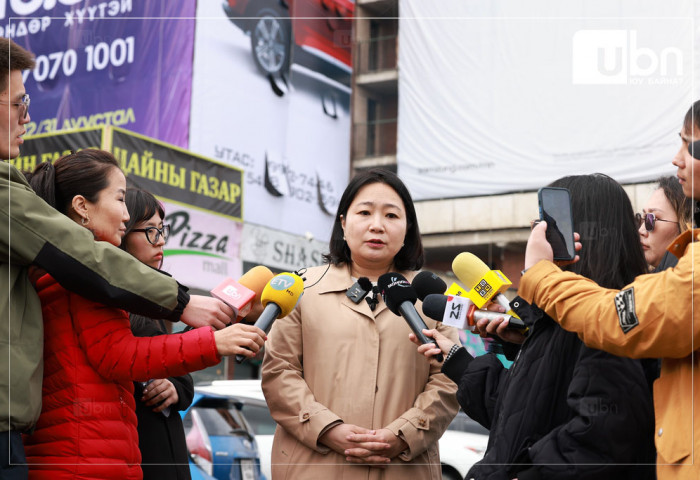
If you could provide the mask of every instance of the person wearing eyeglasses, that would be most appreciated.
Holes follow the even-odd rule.
[[[650,271],[661,271],[676,265],[677,259],[666,250],[675,237],[687,230],[691,225],[692,201],[684,195],[681,185],[676,177],[662,177],[657,180],[657,186],[645,205],[642,213],[636,214],[640,237],[646,260],[650,267]]]
[[[700,416],[697,411],[700,386],[700,311],[697,300],[700,296],[700,248],[692,244],[700,239],[700,149],[693,145],[700,140],[700,101],[696,101],[685,115],[680,134],[682,144],[672,163],[677,167],[677,177],[685,196],[696,201],[694,216],[695,228],[678,235],[669,246],[669,251],[679,259],[676,267],[656,273],[641,275],[621,289],[606,289],[571,272],[563,272],[553,261],[552,249],[545,237],[546,223],[542,222],[533,229],[527,244],[525,258],[526,270],[521,278],[518,294],[528,302],[535,303],[565,329],[577,333],[587,346],[630,358],[661,358],[661,374],[654,384],[655,431],[654,435],[657,453],[657,479],[700,479],[700,463],[694,453],[700,452]],[[577,250],[583,247],[577,243]]]
[[[106,242],[95,242],[90,232],[59,212],[35,194],[23,174],[8,161],[19,156],[27,124],[31,121],[28,109],[30,102],[22,78],[22,71],[35,68],[35,60],[32,54],[9,39],[0,38],[0,159],[0,240],[0,412],[0,479],[27,479],[28,472],[22,434],[34,430],[41,411],[44,336],[40,301],[30,279],[30,268],[39,268],[48,273],[67,289],[101,303],[154,317],[183,322],[195,327],[210,325],[221,330],[231,320],[234,311],[218,299],[188,294],[188,289],[171,278],[145,266],[129,255]]]
[[[192,376],[187,375],[151,380],[147,382],[134,382],[134,394],[136,406],[137,426],[142,462],[143,480],[169,479],[189,480],[188,454],[183,425],[179,412],[187,409],[192,402],[194,393]],[[163,261],[163,249],[169,237],[170,225],[164,224],[165,212],[162,204],[149,192],[134,188],[127,188],[125,202],[130,218],[126,223],[126,231],[120,247],[148,266],[157,269],[161,268]],[[148,318],[140,315],[130,314],[131,330],[135,336],[146,337],[165,335],[168,331],[163,321]]]

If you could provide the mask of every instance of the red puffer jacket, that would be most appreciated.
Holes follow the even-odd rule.
[[[183,334],[152,337],[133,337],[127,313],[121,310],[107,307],[65,290],[50,275],[44,275],[36,285],[41,300],[44,323],[44,363],[42,411],[34,433],[25,437],[26,453],[31,479],[142,479],[132,380],[142,381],[180,375],[217,364],[221,359],[217,352],[212,328],[199,328]]]

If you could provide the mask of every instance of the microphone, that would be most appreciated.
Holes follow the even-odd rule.
[[[358,304],[362,301],[373,288],[371,281],[366,277],[361,277],[347,290],[346,295],[353,303]]]
[[[440,277],[433,273],[428,271],[420,271],[414,278],[411,284],[415,290],[418,298],[422,301],[430,294],[443,294],[447,288],[446,284]]]
[[[452,267],[453,271],[458,278],[466,287],[465,297],[469,298],[476,306],[479,309],[492,300],[506,309],[506,313],[514,317],[519,318],[516,313],[511,310],[509,301],[502,292],[506,290],[512,284],[502,272],[498,270],[490,270],[488,266],[481,260],[473,254],[468,252],[462,252],[453,260]]]
[[[267,267],[261,266],[255,266],[243,275],[237,282],[231,278],[227,278],[220,284],[211,291],[212,296],[222,301],[231,307],[234,311],[235,323],[240,322],[243,318],[249,314],[253,306],[260,298],[260,294],[263,290],[266,284],[272,279],[274,275]]]
[[[425,315],[446,325],[465,330],[474,331],[477,321],[484,319],[492,320],[503,317],[510,322],[507,328],[519,331],[523,335],[528,329],[521,319],[507,314],[482,310],[477,309],[475,304],[467,297],[454,296],[450,295],[430,294],[424,299],[422,308]]]
[[[696,159],[700,160],[700,140],[690,143],[688,146],[688,151],[691,156],[695,159]]]
[[[303,294],[304,286],[302,278],[295,274],[286,272],[277,275],[270,280],[264,288],[261,295],[261,302],[265,308],[260,316],[257,320],[254,325],[262,330],[268,334],[273,322],[278,318],[287,316],[296,306],[299,300]],[[241,363],[246,357],[240,354],[236,356],[236,362]]]
[[[400,274],[394,272],[390,272],[383,275],[378,278],[378,286],[387,307],[394,314],[403,317],[413,332],[422,344],[435,344],[435,341],[426,337],[422,330],[427,328],[425,323],[416,310],[414,305],[417,299],[416,292],[409,282]],[[434,357],[437,361],[442,362],[444,358],[441,352]]]

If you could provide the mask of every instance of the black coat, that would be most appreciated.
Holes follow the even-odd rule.
[[[191,480],[188,462],[189,455],[187,450],[183,425],[179,412],[188,408],[192,402],[194,394],[193,381],[190,375],[176,377],[169,377],[177,391],[179,399],[177,404],[171,405],[171,411],[168,417],[159,412],[155,412],[141,400],[143,393],[143,388],[140,382],[134,382],[134,393],[136,404],[136,412],[138,423],[139,446],[142,457],[143,480],[160,480],[164,479]],[[162,320],[152,320],[148,318],[132,314],[130,318],[133,335],[142,337],[162,335],[167,333],[163,324]]]
[[[655,479],[653,439],[654,416],[651,396],[639,361],[617,357],[585,346],[574,333],[566,332],[538,308],[531,307],[518,297],[511,304],[516,312],[530,327],[530,333],[509,370],[492,353],[473,358],[462,348],[444,364],[443,371],[458,384],[458,400],[468,415],[490,430],[489,442],[484,458],[472,467],[466,478],[498,480],[545,478],[552,479]],[[650,464],[642,467],[629,465]]]

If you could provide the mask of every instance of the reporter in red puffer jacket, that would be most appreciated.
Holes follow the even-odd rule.
[[[48,274],[37,281],[44,322],[44,368],[42,394],[42,412],[33,435],[24,436],[30,479],[142,479],[132,380],[142,381],[182,374],[217,364],[223,355],[240,354],[251,356],[261,348],[265,338],[264,332],[252,326],[239,324],[215,332],[206,326],[180,335],[152,337],[133,337],[128,316],[124,311],[99,304],[64,289]],[[125,178],[112,154],[97,150],[84,150],[58,159],[54,165],[44,164],[37,168],[29,181],[39,195],[60,211],[92,231],[96,239],[118,245],[124,233],[124,224],[129,218],[123,201],[126,188]]]

